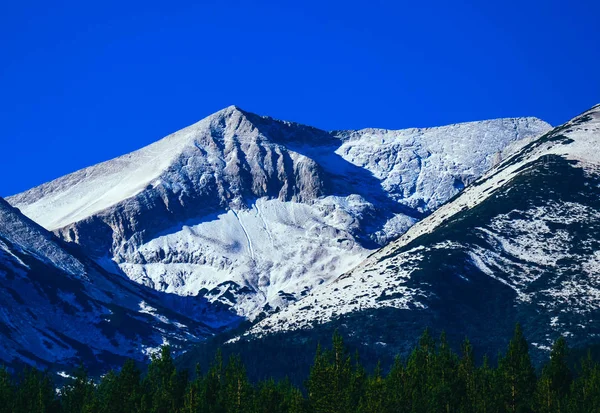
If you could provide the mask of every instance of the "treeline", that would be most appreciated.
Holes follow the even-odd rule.
[[[555,342],[548,361],[537,374],[531,362],[526,341],[518,325],[505,353],[499,356],[497,365],[493,366],[486,360],[476,366],[472,345],[466,339],[458,355],[451,349],[443,333],[436,342],[426,330],[407,360],[398,357],[385,375],[379,365],[373,373],[367,373],[356,356],[349,355],[340,335],[335,333],[331,349],[318,347],[311,371],[302,390],[286,381],[267,380],[254,384],[249,381],[239,357],[233,356],[225,363],[218,351],[211,366],[203,373],[198,366],[193,378],[188,371],[178,371],[174,364],[169,347],[163,347],[160,353],[153,356],[145,374],[130,360],[118,371],[112,371],[97,381],[89,379],[83,367],[78,369],[72,382],[57,391],[49,374],[33,369],[25,371],[16,379],[0,368],[0,413],[97,413],[125,413],[140,412],[165,413],[204,412],[208,413],[349,412],[387,412],[391,413],[466,412],[496,413],[513,412],[600,412],[600,366],[588,357],[582,360],[578,369],[572,372],[567,363],[568,346],[562,337]]]

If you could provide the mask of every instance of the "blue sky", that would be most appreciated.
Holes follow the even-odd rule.
[[[473,2],[431,0],[427,2],[379,1],[199,1],[39,2],[26,0],[0,3],[0,196],[10,195],[78,169],[135,150],[233,103],[253,112],[330,129],[373,127],[397,128],[434,126],[457,122],[510,116],[536,116],[557,125],[600,101],[600,30],[598,1],[535,1]]]

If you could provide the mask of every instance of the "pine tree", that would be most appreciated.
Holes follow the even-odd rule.
[[[251,411],[252,401],[252,389],[248,380],[245,369],[239,356],[231,356],[225,370],[225,405],[227,413],[241,413]]]
[[[16,395],[14,412],[23,413],[50,413],[59,411],[59,405],[56,399],[54,384],[47,373],[41,372],[35,368],[27,368],[22,375],[18,385],[18,389]]]
[[[308,413],[308,404],[304,397],[299,389],[294,387],[290,386],[285,398],[285,404],[288,413]]]
[[[382,373],[381,365],[378,362],[378,364],[373,375],[368,378],[367,382],[358,406],[358,411],[362,413],[380,413],[384,411],[386,404],[386,385]]]
[[[446,333],[442,332],[437,350],[432,363],[432,374],[429,375],[428,385],[430,410],[436,410],[439,408],[446,413],[458,411],[459,403],[457,391],[458,381],[457,369],[458,361],[456,356],[452,351],[446,337]]]
[[[255,401],[255,411],[258,413],[281,413],[285,411],[285,391],[288,389],[284,389],[272,379],[264,381],[259,384]]]
[[[364,393],[365,393],[367,385],[367,374],[365,370],[360,361],[358,351],[356,351],[354,357],[354,365],[353,370],[351,374],[351,380],[349,394],[350,392],[350,398],[348,402],[351,406],[358,406],[361,398]]]
[[[334,412],[347,412],[351,407],[352,393],[352,385],[353,373],[351,365],[351,359],[343,342],[342,336],[336,331],[333,337],[333,344],[331,356],[332,360],[333,378],[333,384],[334,384],[332,397],[334,402]]]
[[[127,360],[118,374],[116,378],[116,384],[118,388],[118,402],[122,407],[122,413],[138,411],[140,406],[142,393],[141,378],[141,372],[133,360]]]
[[[331,398],[330,368],[326,356],[322,350],[320,343],[317,348],[314,360],[307,383],[308,395],[311,410],[318,413],[332,412],[333,410]]]
[[[506,409],[509,413],[522,412],[527,412],[531,410],[531,403],[534,392],[536,380],[535,372],[531,362],[528,350],[528,344],[524,336],[519,324],[516,324],[514,335],[509,344],[506,354],[500,358],[498,371],[502,395]]]
[[[224,384],[224,372],[222,354],[220,348],[216,354],[214,359],[206,375],[201,382],[200,391],[200,398],[199,402],[200,406],[199,411],[210,413],[221,413],[225,411],[224,404],[224,392],[223,388]]]
[[[537,385],[536,396],[536,411],[541,412],[565,411],[565,398],[572,384],[572,375],[567,364],[568,347],[565,339],[561,336],[556,340],[551,351],[549,363],[543,368],[542,373]]]
[[[485,355],[481,367],[477,368],[475,372],[475,388],[474,407],[472,411],[484,413],[495,413],[504,412],[504,406],[501,406],[503,402],[500,397],[500,392],[498,388],[498,378],[497,371],[494,371],[490,366],[488,357]]]
[[[410,411],[410,400],[407,393],[408,386],[407,379],[407,373],[404,364],[399,356],[397,356],[394,361],[389,373],[386,378],[386,402],[385,411],[391,413],[398,413]]]
[[[142,397],[141,372],[137,367],[133,360],[127,360],[119,372],[109,371],[103,378],[99,384],[97,393],[98,405],[99,411],[103,413],[125,413],[142,411],[141,401]]]
[[[476,410],[477,387],[476,386],[476,368],[473,350],[473,348],[467,337],[461,345],[461,356],[457,370],[459,385],[458,391],[462,395],[462,399],[461,403],[462,407],[461,411],[468,412]]]
[[[87,413],[96,412],[98,409],[94,383],[88,377],[87,370],[81,365],[76,371],[72,383],[63,387],[61,394],[62,411],[65,413]]]
[[[194,380],[189,383],[185,393],[183,407],[183,413],[192,413],[199,412],[202,405],[200,400],[201,396],[201,391],[203,384],[203,378],[201,372],[200,366],[196,365],[196,376]]]
[[[183,404],[183,396],[187,387],[187,372],[178,373],[175,367],[169,346],[163,346],[159,354],[152,355],[151,362],[148,368],[148,373],[144,380],[145,393],[147,397],[143,398],[142,409],[147,409],[152,413],[165,413],[176,412]]]
[[[498,368],[492,368],[486,356],[480,368],[476,366],[471,343],[466,339],[462,345],[460,357],[453,353],[443,333],[437,345],[426,330],[405,364],[397,357],[388,375],[384,376],[380,364],[371,375],[367,375],[357,355],[352,362],[339,333],[334,334],[332,348],[324,352],[319,345],[307,383],[308,399],[287,380],[280,381],[268,380],[252,386],[239,356],[232,357],[224,368],[220,350],[205,376],[197,366],[195,381],[188,382],[187,371],[177,372],[169,348],[163,348],[159,354],[153,356],[146,375],[142,380],[140,371],[133,361],[128,361],[119,372],[111,371],[102,378],[96,388],[83,367],[78,369],[72,382],[63,387],[58,399],[50,376],[35,369],[28,369],[14,382],[5,368],[0,368],[0,413],[126,413],[166,412],[181,413],[299,413],[316,412],[339,413],[345,412],[378,413],[458,412],[499,413],[515,412],[558,413],[600,412],[600,366],[593,361],[590,354],[583,360],[575,380],[567,364],[568,347],[563,337],[557,340],[538,380],[535,375],[528,352],[528,345],[518,324],[505,354],[499,357]]]
[[[552,384],[552,389],[561,397],[565,396],[569,390],[572,382],[572,374],[568,366],[567,359],[569,351],[567,343],[564,337],[560,336],[556,341],[553,346],[550,357],[550,363],[546,372],[546,374],[550,377]]]
[[[591,354],[588,352],[587,357],[582,360],[579,370],[579,375],[572,385],[569,394],[568,406],[570,412],[600,412],[600,366],[592,360]]]
[[[9,373],[4,366],[0,366],[0,413],[10,413],[13,411],[14,399],[14,384],[12,379]]]
[[[359,385],[358,381],[355,382],[356,376],[351,364],[351,359],[347,352],[340,334],[336,331],[333,336],[333,345],[330,351],[324,352],[318,346],[316,355],[307,384],[309,395],[309,401],[311,410],[316,412],[331,413],[346,412],[351,409],[353,397],[352,392],[353,383]]]
[[[431,382],[430,378],[433,372],[433,368],[436,349],[435,343],[427,328],[420,338],[417,346],[412,352],[408,359],[406,369],[408,378],[407,383],[407,400],[409,400],[411,406],[409,411],[416,413],[427,412],[430,404],[431,390]]]
[[[98,404],[98,411],[101,413],[122,413],[121,405],[118,401],[117,390],[117,374],[111,369],[107,374],[104,375],[98,386],[97,392]]]

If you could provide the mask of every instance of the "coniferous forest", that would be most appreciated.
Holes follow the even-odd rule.
[[[528,344],[518,324],[507,349],[493,366],[485,357],[482,363],[476,363],[472,344],[466,339],[458,353],[451,349],[443,333],[436,341],[426,330],[407,359],[396,358],[392,366],[378,366],[372,373],[365,370],[357,356],[349,354],[339,333],[334,335],[332,346],[326,349],[318,347],[310,372],[302,389],[285,380],[250,383],[240,357],[232,356],[225,362],[218,351],[211,365],[204,371],[198,366],[193,371],[177,370],[169,346],[153,356],[147,370],[143,373],[133,361],[126,362],[119,371],[112,371],[98,380],[90,379],[83,367],[78,368],[70,382],[57,389],[49,373],[28,369],[14,377],[4,368],[0,368],[0,413],[78,413],[83,412],[120,413],[143,412],[163,413],[190,412],[222,413],[245,412],[251,413],[306,412],[399,412],[480,412],[485,413],[518,412],[600,412],[600,366],[587,354],[574,369],[569,366],[567,341],[561,337],[554,344],[546,363],[536,372],[529,355]]]

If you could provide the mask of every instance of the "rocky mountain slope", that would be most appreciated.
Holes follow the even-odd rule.
[[[537,351],[547,350],[559,333],[569,338],[570,344],[577,347],[600,340],[600,153],[600,104],[585,113],[539,137],[522,140],[518,149],[449,202],[415,225],[399,238],[370,256],[355,268],[297,302],[257,324],[248,335],[267,338],[271,333],[340,328],[368,343],[377,343],[393,354],[407,348],[405,341],[410,337],[416,337],[427,326],[452,332],[457,341],[467,335],[494,355],[501,349],[516,321],[520,321]]]
[[[123,273],[134,281],[162,292],[208,299],[210,303],[227,305],[242,317],[252,318],[261,312],[284,307],[359,264],[372,251],[400,235],[502,159],[502,154],[520,141],[546,132],[551,126],[535,118],[504,119],[460,124],[437,128],[392,131],[380,129],[327,132],[306,126],[255,115],[232,106],[138,151],[74,173],[7,199],[29,217],[66,241],[78,244],[85,252],[110,271]]]
[[[59,370],[63,368],[70,369],[83,361],[92,370],[99,365],[105,370],[112,365],[122,363],[125,358],[142,359],[154,348],[168,342],[181,350],[219,331],[220,323],[230,324],[235,322],[230,312],[197,300],[192,303],[183,297],[171,296],[148,289],[120,276],[108,273],[72,246],[68,246],[52,234],[22,215],[19,211],[0,198],[0,343],[0,364],[11,366],[27,364]],[[198,314],[194,318],[185,314]]]

